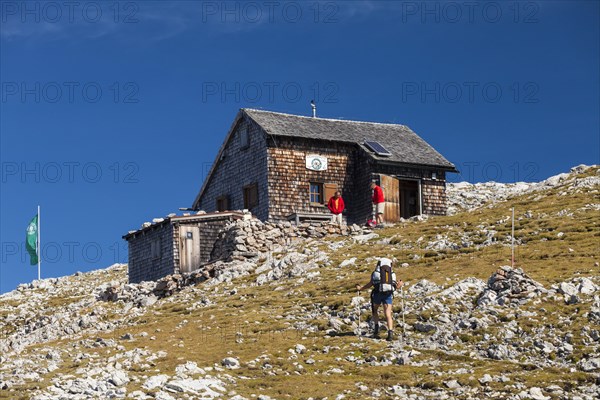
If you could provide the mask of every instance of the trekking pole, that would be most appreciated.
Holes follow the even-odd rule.
[[[360,316],[361,312],[360,303],[357,298],[357,304],[358,322],[358,335],[360,340],[362,341],[362,334],[360,324]],[[357,291],[358,295],[357,297],[360,297],[360,290]]]
[[[405,322],[405,300],[404,289],[405,288],[401,287],[402,301],[402,313],[403,331],[403,339],[407,338],[406,337]]]

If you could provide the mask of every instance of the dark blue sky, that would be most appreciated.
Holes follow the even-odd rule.
[[[127,261],[126,247],[121,235],[145,222],[191,204],[239,107],[250,107],[308,115],[313,97],[322,117],[407,124],[462,170],[450,180],[486,181],[540,180],[581,163],[599,163],[599,3],[595,1],[495,2],[390,2],[362,1],[290,2],[152,1],[114,2],[85,1],[69,7],[62,2],[0,1],[0,8],[1,138],[1,293],[36,278],[36,267],[30,267],[24,248],[25,229],[39,203],[42,207],[43,277],[65,275]]]

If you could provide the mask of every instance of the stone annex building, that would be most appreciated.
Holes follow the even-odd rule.
[[[447,172],[458,172],[454,165],[410,129],[403,125],[316,118],[250,109],[240,109],[193,204],[193,209],[211,211],[247,209],[259,219],[272,221],[314,219],[322,215],[329,219],[326,203],[336,190],[340,190],[346,204],[344,216],[348,223],[365,223],[372,215],[370,181],[375,180],[383,187],[386,199],[385,218],[390,223],[419,214],[442,215],[446,213],[445,185]]]
[[[374,180],[380,184],[386,197],[385,220],[391,222],[421,214],[442,215],[446,213],[445,173],[457,172],[456,167],[406,126],[401,125],[307,117],[250,109],[240,109],[192,206],[197,213],[180,216],[174,214],[145,223],[142,227],[123,236],[129,246],[129,282],[155,280],[170,274],[193,271],[210,262],[213,248],[219,232],[231,221],[249,217],[247,210],[260,220],[296,222],[326,220],[331,217],[326,204],[335,191],[340,190],[347,206],[343,216],[347,223],[364,224],[372,215],[370,182]]]

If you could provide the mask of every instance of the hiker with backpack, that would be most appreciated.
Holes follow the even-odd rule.
[[[373,287],[371,294],[372,316],[372,320],[374,324],[374,338],[379,338],[379,322],[378,311],[379,305],[383,305],[384,314],[386,319],[388,331],[387,340],[391,342],[394,338],[392,312],[392,304],[393,294],[396,289],[400,288],[403,284],[402,280],[397,280],[392,268],[393,261],[388,258],[380,258],[375,269],[372,273],[370,281],[366,285],[362,286],[359,284],[356,285],[357,290],[361,291]]]

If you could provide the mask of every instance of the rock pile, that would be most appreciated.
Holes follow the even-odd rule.
[[[548,291],[542,285],[532,279],[519,268],[514,269],[509,266],[502,266],[489,278],[487,286],[479,298],[477,302],[479,306],[484,306],[497,304],[500,305],[508,305],[512,304],[517,305],[524,304],[530,299]]]

